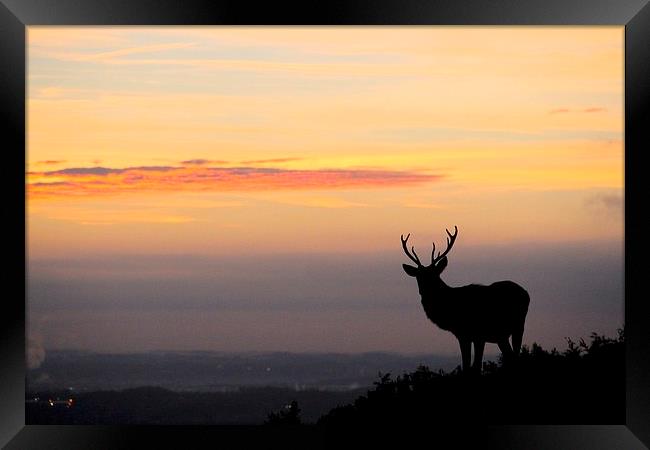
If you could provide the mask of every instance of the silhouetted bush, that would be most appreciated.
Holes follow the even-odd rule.
[[[567,338],[567,349],[560,353],[556,348],[548,351],[534,342],[530,347],[524,346],[514,365],[504,366],[500,358],[498,362],[486,361],[481,376],[463,374],[458,368],[449,373],[432,371],[424,366],[417,367],[416,371],[392,378],[390,374],[380,374],[374,388],[348,405],[337,407],[319,419],[318,426],[335,427],[357,425],[385,426],[415,424],[426,425],[472,421],[489,424],[568,424],[625,423],[624,332],[620,329],[617,338],[609,338],[593,333],[589,344],[582,339],[577,343]]]
[[[290,404],[286,405],[279,411],[270,413],[267,418],[266,425],[279,426],[295,426],[301,424],[300,413],[300,407],[299,409],[298,404],[294,399]]]

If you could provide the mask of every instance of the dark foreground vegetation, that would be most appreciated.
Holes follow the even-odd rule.
[[[433,371],[422,365],[413,372],[394,377],[389,374],[380,375],[373,388],[343,392],[330,392],[314,390],[299,391],[283,388],[243,388],[236,392],[176,392],[156,387],[80,393],[71,396],[67,391],[28,393],[26,405],[26,424],[260,424],[264,423],[271,427],[295,427],[306,424],[316,424],[316,428],[324,430],[364,426],[374,427],[419,425],[428,427],[471,422],[488,424],[625,424],[625,376],[624,335],[621,329],[617,338],[610,338],[593,334],[589,342],[568,340],[568,348],[562,351],[542,349],[539,345],[525,346],[515,365],[508,367],[499,362],[486,362],[481,376],[462,374],[458,368],[451,372]]]
[[[465,423],[469,421],[487,424],[625,424],[625,373],[624,332],[619,329],[619,336],[613,339],[592,333],[590,342],[568,340],[568,348],[561,353],[555,349],[548,351],[535,344],[524,348],[515,365],[505,368],[502,363],[486,362],[481,376],[467,376],[456,370],[451,373],[434,372],[423,366],[412,372],[393,378],[388,374],[381,376],[374,389],[347,405],[335,408],[318,421],[318,425],[326,428],[365,425],[411,425],[437,426],[441,423]]]

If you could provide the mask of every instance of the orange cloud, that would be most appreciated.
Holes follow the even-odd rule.
[[[605,108],[599,107],[590,107],[592,108],[587,108],[582,111],[586,113],[600,112],[604,112],[605,110]]]
[[[340,169],[293,170],[263,167],[207,167],[201,165],[180,167],[172,166],[152,166],[117,168],[96,167],[80,168],[68,168],[60,170],[28,173],[27,194],[30,199],[83,197],[92,196],[130,193],[184,191],[209,192],[330,189],[370,188],[392,187],[438,181],[442,176],[403,171],[360,169],[356,170]]]
[[[37,161],[36,164],[45,165],[55,165],[62,164],[66,162],[65,160],[46,160],[42,161]]]
[[[575,109],[561,108],[554,109],[549,111],[548,114],[553,114],[575,112],[589,113],[602,112],[606,111],[606,109],[602,107],[588,107],[590,108],[586,108],[579,110]]]

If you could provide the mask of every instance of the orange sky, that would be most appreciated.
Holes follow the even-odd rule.
[[[427,242],[447,225],[460,224],[468,243],[621,239],[623,174],[623,27],[314,27],[308,28],[246,27],[29,27],[27,188],[30,255],[41,257],[60,256],[62,251],[209,253],[232,250],[253,239],[257,251],[272,252],[288,246],[297,251],[367,251],[392,248],[396,236],[407,231]],[[338,237],[343,231],[350,237],[343,244]],[[227,242],[218,237],[227,231]]]

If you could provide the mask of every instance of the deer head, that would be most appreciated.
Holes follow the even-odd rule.
[[[431,264],[428,266],[423,266],[413,247],[409,250],[407,244],[410,234],[407,235],[405,239],[402,234],[401,239],[402,246],[405,253],[417,266],[403,264],[403,269],[408,275],[416,278],[420,294],[423,298],[431,296],[438,289],[445,285],[440,276],[448,264],[447,255],[453,246],[458,233],[457,227],[455,225],[453,234],[446,230],[447,234],[447,249],[442,253],[438,252],[437,257],[435,254],[436,250],[435,241],[433,244],[433,248],[431,256]]]

